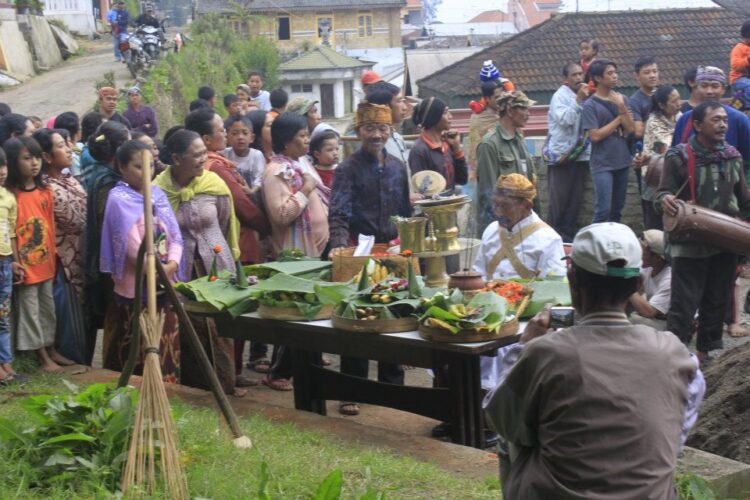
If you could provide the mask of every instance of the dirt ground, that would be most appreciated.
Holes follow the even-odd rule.
[[[108,37],[92,42],[85,41],[81,43],[86,53],[69,59],[59,66],[36,76],[20,85],[14,87],[0,88],[0,100],[10,105],[13,111],[21,114],[39,116],[43,121],[64,111],[73,111],[81,115],[91,110],[97,98],[94,83],[102,78],[105,72],[114,71],[118,88],[126,85],[131,76],[123,63],[115,63],[111,41]]]

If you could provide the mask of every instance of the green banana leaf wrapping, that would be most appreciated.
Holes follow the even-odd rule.
[[[454,289],[451,295],[447,296],[439,292],[423,303],[426,310],[419,319],[423,323],[428,317],[440,321],[442,326],[455,334],[462,330],[472,330],[482,328],[493,330],[500,328],[505,321],[509,311],[507,301],[493,292],[479,292],[467,303],[463,295],[458,289]]]
[[[536,314],[548,303],[561,306],[571,306],[572,302],[568,282],[544,280],[542,281],[534,281],[529,284],[534,290],[531,300],[523,313],[522,318],[528,318],[532,317]]]
[[[187,283],[179,282],[175,284],[175,289],[190,299],[207,303],[219,311],[226,311],[234,317],[253,310],[257,307],[257,301],[250,296],[250,288],[240,288],[230,280],[232,276],[226,272],[220,272],[217,280],[210,282],[208,276],[202,277]]]
[[[367,263],[362,268],[356,292],[345,298],[336,308],[335,315],[348,319],[361,319],[356,315],[357,308],[371,308],[377,319],[391,319],[402,318],[416,315],[424,287],[423,278],[416,276],[410,261],[408,267],[408,277],[405,290],[385,292],[392,300],[387,303],[374,302],[370,299],[374,294],[383,295],[382,291],[374,290],[378,285],[394,283],[399,279],[389,278],[383,282],[370,285],[367,276]]]
[[[335,305],[355,291],[353,285],[345,283],[329,283],[309,280],[284,274],[277,274],[266,280],[261,281],[250,288],[251,296],[257,299],[261,304],[271,307],[296,307],[307,320],[312,320],[324,305]]]
[[[323,280],[330,279],[330,272],[332,265],[331,261],[311,260],[298,260],[300,261],[272,262],[244,266],[245,273],[249,276],[255,276],[261,280],[269,278],[276,274],[284,274],[302,277],[308,279],[319,279]],[[324,276],[328,273],[328,277]]]

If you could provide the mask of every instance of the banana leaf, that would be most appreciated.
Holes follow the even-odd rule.
[[[253,275],[261,279],[267,279],[279,273],[302,277],[308,279],[318,279],[322,273],[329,272],[333,264],[329,261],[313,260],[298,260],[300,261],[272,262],[244,266],[245,273],[249,276]]]
[[[548,303],[561,306],[571,306],[572,304],[569,286],[568,282],[543,280],[541,281],[534,281],[529,284],[534,291],[529,303],[521,318],[528,318],[533,316],[539,312]]]
[[[230,280],[231,274],[224,272],[219,274],[219,279],[210,282],[208,276],[199,278],[188,283],[180,282],[175,284],[175,289],[187,297],[195,301],[208,303],[216,309],[222,311],[227,311],[234,317],[253,310],[257,307],[257,302],[251,295],[252,288],[240,288]]]
[[[251,296],[272,307],[295,307],[308,319],[312,319],[319,312],[323,305],[335,305],[354,292],[354,286],[346,283],[328,283],[309,280],[294,276],[283,274],[277,274],[268,279],[261,281],[250,288]],[[285,293],[294,294],[299,298],[301,293],[305,295],[305,301],[283,298]],[[282,292],[282,298],[277,300],[271,297],[272,292]]]
[[[454,293],[449,297],[440,296],[436,302],[446,306],[431,305],[420,318],[420,323],[429,317],[442,321],[449,330],[455,333],[463,329],[477,329],[481,327],[495,329],[502,325],[505,320],[508,310],[508,304],[505,299],[492,292],[481,292],[476,295],[466,304],[466,308],[472,312],[466,316],[456,313],[451,307],[464,302],[453,302],[459,298],[463,299],[463,295]]]

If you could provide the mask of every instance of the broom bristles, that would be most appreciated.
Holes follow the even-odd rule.
[[[128,496],[139,496],[145,494],[155,494],[157,485],[157,472],[161,475],[166,498],[180,500],[188,498],[187,484],[176,443],[169,401],[164,387],[158,351],[165,319],[161,312],[153,321],[145,311],[139,319],[144,340],[145,356],[141,389],[137,408],[134,428],[122,481],[122,491]],[[156,458],[157,448],[159,455],[157,469]]]

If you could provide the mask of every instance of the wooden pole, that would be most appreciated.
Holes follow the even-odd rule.
[[[147,313],[149,320],[155,324],[157,319],[156,284],[156,272],[154,242],[153,217],[152,191],[151,188],[151,174],[152,170],[151,166],[152,158],[150,150],[143,150],[142,155],[143,194],[144,200],[144,216],[146,255],[146,278],[147,300]]]

